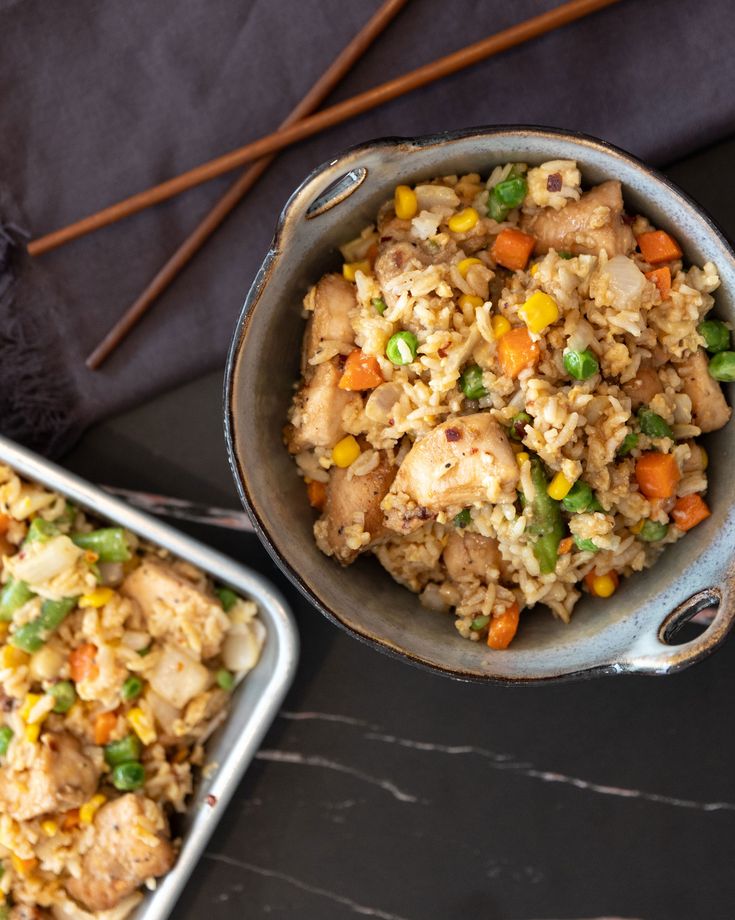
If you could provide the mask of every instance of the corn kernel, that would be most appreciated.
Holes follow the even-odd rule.
[[[479,220],[478,212],[473,207],[468,207],[449,218],[448,225],[450,231],[457,233],[466,233],[473,229]]]
[[[534,276],[538,273],[539,269],[539,263],[535,263],[530,267],[529,272],[531,276]]]
[[[496,340],[500,338],[510,331],[511,325],[506,317],[499,315],[492,316],[491,325]]]
[[[15,853],[11,853],[11,861],[13,868],[17,874],[24,877],[30,875],[37,866],[38,862],[35,858],[25,859],[18,857]]]
[[[457,265],[458,270],[462,278],[466,278],[469,270],[471,266],[476,264],[483,265],[482,261],[478,258],[474,257],[468,257],[461,260]]]
[[[27,725],[24,730],[25,739],[29,742],[34,744],[39,740],[41,726],[39,722],[34,724]]]
[[[537,334],[543,332],[548,326],[556,322],[559,318],[559,311],[555,300],[547,294],[541,291],[536,291],[525,302],[520,312],[530,332]]]
[[[645,519],[642,519],[634,525],[629,528],[632,533],[637,535],[641,532],[643,528],[645,523]]]
[[[335,465],[340,468],[348,468],[361,454],[360,448],[355,438],[351,435],[347,435],[336,444],[332,451],[332,459]]]
[[[530,461],[530,456],[526,451],[521,451],[515,455],[518,466],[521,467],[525,463]]]
[[[366,275],[371,275],[371,265],[369,260],[364,260],[351,263],[343,263],[343,275],[346,280],[353,282],[356,280],[356,273],[359,271]]]
[[[484,301],[480,296],[468,294],[462,294],[459,298],[458,302],[460,307],[464,309],[466,307],[478,307],[483,305]]]
[[[91,824],[97,812],[107,800],[105,795],[98,793],[80,807],[79,812],[79,819],[81,824]]]
[[[28,722],[30,714],[34,707],[39,703],[42,698],[41,694],[28,693],[25,698],[24,702],[19,711],[19,715],[24,722]]]
[[[609,574],[596,576],[591,580],[592,593],[596,596],[603,598],[607,598],[614,594],[617,586],[615,580]]]
[[[560,501],[566,497],[573,485],[560,471],[554,477],[548,487],[547,494],[554,500]]]
[[[114,589],[107,587],[99,587],[93,591],[80,597],[78,604],[79,608],[99,608],[107,604],[115,595]]]
[[[41,828],[44,834],[48,837],[54,837],[58,832],[58,826],[57,822],[49,819],[41,822]]]
[[[140,740],[146,745],[152,744],[156,740],[157,736],[155,729],[151,720],[141,708],[135,707],[128,712],[127,717],[127,721]]]
[[[0,666],[4,669],[14,669],[26,664],[30,661],[30,656],[26,653],[10,645],[5,645],[0,654]]]
[[[699,447],[701,453],[702,471],[706,471],[708,464],[709,460],[707,452],[704,447]]]
[[[415,193],[408,185],[400,185],[396,187],[394,195],[394,209],[397,217],[402,220],[410,220],[415,216],[418,210],[418,201]]]

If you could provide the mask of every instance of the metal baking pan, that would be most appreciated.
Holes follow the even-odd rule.
[[[182,848],[173,869],[159,881],[156,890],[147,894],[132,916],[136,920],[163,920],[171,914],[175,904],[262,739],[274,718],[294,675],[298,657],[299,643],[297,629],[291,612],[280,593],[258,574],[153,518],[124,504],[91,484],[5,438],[0,437],[0,463],[6,464],[25,477],[66,496],[75,504],[99,518],[123,526],[143,538],[198,566],[222,583],[256,602],[267,636],[260,660],[234,693],[228,719],[207,744],[207,763],[217,763],[217,768],[200,781],[181,825]]]

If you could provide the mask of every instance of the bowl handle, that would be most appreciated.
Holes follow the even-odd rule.
[[[646,633],[640,635],[631,649],[618,662],[619,670],[644,674],[659,675],[677,672],[697,662],[715,650],[725,638],[735,622],[735,574],[726,579],[722,588],[709,588],[698,591],[668,614],[654,634]],[[690,641],[675,646],[668,641],[681,626],[706,609],[717,607],[715,615],[703,633]]]

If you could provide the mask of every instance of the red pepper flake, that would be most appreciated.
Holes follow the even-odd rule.
[[[547,190],[550,192],[557,192],[561,191],[563,183],[562,182],[562,177],[560,173],[554,173],[549,175],[547,179]]]
[[[388,421],[388,425],[390,426],[394,426],[395,424],[395,422],[393,418],[389,418]]]
[[[210,807],[214,807],[217,803],[217,797],[212,794],[208,794],[205,799],[206,804],[210,806]]]
[[[447,441],[451,442],[455,442],[460,440],[462,436],[461,431],[455,428],[449,428],[445,430],[445,436]]]

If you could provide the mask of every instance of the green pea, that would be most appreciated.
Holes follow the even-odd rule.
[[[492,191],[493,197],[501,204],[511,209],[520,206],[526,196],[528,188],[526,180],[520,176],[513,176],[495,185]]]
[[[557,255],[562,259],[565,260],[569,260],[573,258],[573,254],[571,252],[567,251],[558,251]]]
[[[374,297],[371,301],[376,311],[379,315],[383,315],[387,309],[387,305],[382,297]]]
[[[471,631],[479,631],[485,628],[488,624],[490,620],[490,616],[486,615],[480,615],[482,616],[475,617],[472,621],[470,627]]]
[[[590,349],[582,351],[569,350],[565,352],[563,358],[563,364],[566,371],[575,379],[583,381],[588,379],[599,372],[599,362]]]
[[[575,535],[574,534],[573,541],[579,550],[591,552],[598,552],[599,548],[591,539],[581,538]]]
[[[0,727],[0,757],[4,757],[7,753],[11,741],[14,735],[13,731],[9,726]]]
[[[463,392],[468,399],[479,399],[487,395],[488,392],[483,383],[483,371],[478,365],[474,365],[465,369],[460,377],[460,385]]]
[[[238,595],[230,589],[225,587],[216,588],[216,593],[225,612],[229,612],[238,600]]]
[[[137,699],[141,694],[143,687],[143,683],[141,679],[136,676],[130,676],[124,683],[121,689],[121,696],[122,700],[127,702]]]
[[[131,734],[120,740],[111,742],[104,747],[104,757],[107,764],[112,767],[139,760],[141,751],[141,743],[136,735]]]
[[[216,681],[219,687],[227,691],[231,691],[234,687],[235,683],[235,679],[232,673],[226,669],[222,668],[217,671],[216,677]]]
[[[717,353],[725,351],[730,348],[730,330],[724,323],[718,320],[705,320],[697,326],[697,332],[704,338],[707,350],[712,353]]]
[[[570,513],[583,513],[589,511],[592,503],[596,501],[592,489],[589,484],[581,480],[577,480],[574,484],[561,503],[564,510]]]
[[[672,430],[662,417],[645,407],[641,407],[638,411],[638,417],[641,430],[643,434],[653,438],[668,438],[673,439],[673,434]]]
[[[656,542],[662,540],[666,535],[668,531],[668,524],[664,524],[650,520],[646,520],[642,528],[638,534],[639,539],[648,542]]]
[[[77,696],[74,684],[68,680],[62,680],[51,686],[47,692],[56,700],[55,704],[52,712],[59,714],[64,714],[70,710],[76,701]]]
[[[457,514],[453,519],[454,526],[461,528],[467,527],[471,522],[471,513],[469,508],[465,508]]]
[[[715,355],[711,358],[708,365],[710,376],[719,381],[724,382],[730,382],[735,380],[735,352],[731,351],[722,351]]]
[[[491,190],[488,196],[488,213],[490,217],[498,223],[502,223],[507,218],[510,208],[500,202]]]
[[[389,340],[386,347],[386,355],[393,364],[399,366],[410,364],[416,357],[418,346],[418,341],[415,335],[409,331],[401,331],[393,335]]]
[[[137,653],[141,658],[145,657],[151,653],[152,649],[152,644],[144,648],[140,649]]]
[[[639,438],[638,433],[630,433],[626,435],[617,451],[617,456],[622,458],[629,455],[632,450],[637,447]]]
[[[514,440],[521,441],[525,433],[526,426],[532,424],[533,420],[531,416],[524,411],[518,413],[511,419],[510,432],[510,437]]]
[[[112,772],[112,782],[115,788],[121,791],[133,791],[143,787],[145,780],[145,770],[142,764],[138,762],[126,762],[115,766]]]

